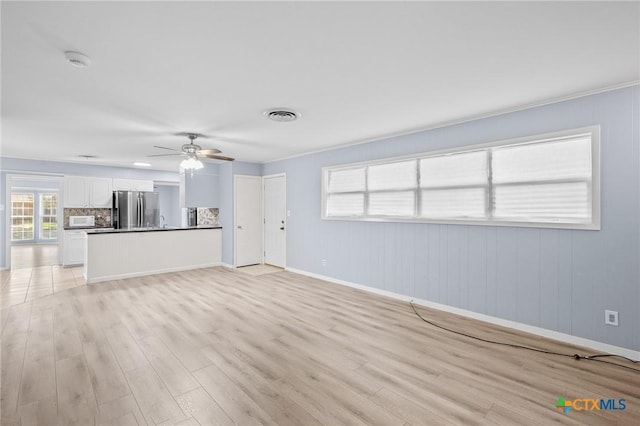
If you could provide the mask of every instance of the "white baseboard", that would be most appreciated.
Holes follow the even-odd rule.
[[[225,263],[220,263],[219,267],[220,266],[221,266],[231,269],[235,269],[237,268],[233,265]]]
[[[193,265],[170,268],[163,269],[151,271],[143,271],[139,272],[122,274],[97,277],[90,280],[87,280],[87,284],[93,284],[108,281],[131,278],[174,272],[213,267],[218,266],[225,266],[220,262],[215,262],[211,263],[197,265]]]
[[[414,298],[396,293],[346,281],[322,275],[292,268],[286,268],[287,271],[354,288],[380,295],[408,302],[412,300],[415,304],[447,312],[528,333],[575,345],[592,349],[596,351],[608,353],[623,356],[635,360],[640,360],[640,352],[625,348],[555,331],[495,317],[463,309],[426,300]]]

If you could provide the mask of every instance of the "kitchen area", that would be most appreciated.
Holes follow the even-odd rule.
[[[156,190],[162,188],[150,180],[71,176],[63,176],[63,215],[62,264],[66,267],[83,265],[83,275],[87,283],[92,283],[114,279],[219,265],[221,261],[221,232],[218,207],[187,207],[179,210],[180,222],[176,223],[178,199],[168,200],[162,198],[168,191]]]

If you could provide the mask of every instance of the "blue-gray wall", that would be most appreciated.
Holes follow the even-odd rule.
[[[179,202],[179,191],[180,189],[178,185],[154,185],[154,191],[159,193],[159,207],[160,213],[164,218],[164,223],[168,226],[181,226],[181,210]]]
[[[287,266],[385,290],[640,351],[640,86],[627,88],[394,138],[265,164],[263,175],[287,172],[287,207],[291,213],[287,225]],[[598,231],[426,224],[338,221],[320,220],[320,187],[321,167],[508,139],[600,124],[601,128],[601,157],[602,229]],[[620,311],[620,327],[604,325],[604,309]]]
[[[193,174],[188,171],[184,175],[185,187],[185,207],[219,207],[219,176],[219,164],[206,163],[204,168],[193,172]]]

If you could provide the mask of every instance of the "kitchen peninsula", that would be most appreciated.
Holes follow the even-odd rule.
[[[88,284],[103,281],[215,266],[221,265],[221,251],[222,231],[220,226],[199,226],[195,227],[180,227],[95,230],[88,230],[84,266],[84,276]]]

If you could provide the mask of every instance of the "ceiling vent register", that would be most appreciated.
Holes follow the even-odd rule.
[[[285,110],[273,110],[265,112],[265,115],[271,120],[279,122],[289,122],[297,120],[300,116],[296,113],[291,111]]]

